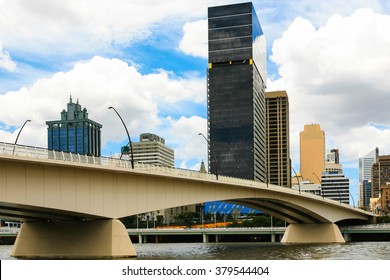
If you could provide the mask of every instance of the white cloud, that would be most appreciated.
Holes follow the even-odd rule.
[[[341,157],[348,161],[356,157],[359,148],[369,152],[374,146],[389,146],[388,140],[384,136],[388,134],[388,129],[374,129],[367,124],[389,124],[390,115],[388,95],[390,91],[390,71],[388,65],[390,65],[390,38],[386,30],[390,30],[390,16],[376,13],[369,9],[359,9],[349,16],[335,15],[329,18],[326,24],[318,29],[308,20],[301,18],[296,18],[280,39],[276,40],[273,45],[271,58],[279,67],[280,80],[271,81],[268,90],[283,85],[289,94],[290,106],[292,151],[296,154],[299,133],[307,123],[320,123],[329,142],[339,146],[326,148],[341,148]]]
[[[175,149],[175,159],[183,162],[182,163],[181,168],[195,168],[187,165],[187,161],[194,158],[197,162],[193,165],[198,166],[202,159],[207,163],[207,143],[203,137],[198,135],[200,132],[207,136],[207,120],[203,118],[196,116],[188,117],[182,117],[178,120],[174,120],[170,118],[168,120],[170,123],[170,128],[168,128],[166,132],[169,137],[166,138],[168,142],[172,144]]]
[[[17,66],[15,62],[11,60],[11,58],[8,52],[4,50],[3,49],[2,43],[0,40],[0,70],[3,69],[10,72],[14,72],[17,71]]]
[[[200,85],[191,89],[188,85],[196,82],[176,78],[168,75],[164,71],[155,74],[145,75],[140,74],[136,68],[118,59],[108,59],[100,57],[95,57],[89,61],[76,64],[69,72],[58,72],[49,78],[36,81],[31,87],[9,92],[0,96],[0,118],[3,124],[2,130],[0,126],[0,141],[14,142],[17,131],[10,133],[4,127],[19,126],[27,119],[33,120],[25,128],[19,141],[29,145],[47,147],[47,135],[45,121],[59,119],[61,110],[65,108],[71,94],[74,100],[79,99],[80,104],[88,110],[89,118],[102,124],[103,128],[102,134],[103,144],[109,140],[114,141],[123,141],[125,137],[122,124],[112,110],[108,110],[109,105],[115,107],[126,123],[133,136],[146,131],[156,131],[163,121],[158,116],[159,106],[169,106],[175,102],[197,99],[200,93],[195,91],[201,87]],[[182,130],[187,130],[182,126]],[[165,139],[165,135],[160,135]]]
[[[183,30],[184,34],[181,41],[179,45],[179,49],[187,55],[191,55],[197,57],[207,58],[208,54],[207,55],[208,45],[208,39],[207,20],[200,20],[193,22],[188,22],[184,25]]]
[[[154,96],[155,100],[163,102],[173,103],[177,102],[181,100],[190,100],[199,103],[205,100],[206,94],[206,86],[203,78],[189,76],[185,78],[176,77],[173,72],[169,72],[163,69],[159,69],[157,73],[150,74],[145,76],[145,82],[144,89]],[[165,88],[161,88],[161,84],[165,84],[167,86]]]
[[[7,48],[17,50],[21,52],[45,55],[54,54],[68,55],[80,53],[96,54],[97,51],[112,51],[117,46],[127,46],[133,42],[146,39],[154,33],[169,33],[172,28],[180,27],[187,20],[203,17],[207,11],[207,6],[219,3],[224,1],[219,0],[211,1],[204,0],[192,1],[173,0],[165,1],[152,0],[140,1],[116,0],[112,1],[100,0],[59,0],[55,1],[45,0],[19,0],[17,1],[0,1],[0,37]]]

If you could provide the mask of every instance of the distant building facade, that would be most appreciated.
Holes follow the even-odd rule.
[[[380,188],[380,196],[381,208],[382,214],[386,214],[385,215],[389,214],[390,210],[390,184],[385,184],[387,185],[382,185]]]
[[[321,196],[321,184],[314,184],[310,181],[308,180],[304,180],[300,175],[296,175],[292,177],[292,189],[303,192],[306,192]]]
[[[155,134],[149,133],[144,133],[140,135],[140,141],[132,143],[134,162],[144,163],[162,166],[174,167],[174,150],[171,148],[165,145],[165,139]]]
[[[364,180],[361,185],[360,190],[360,194],[359,207],[363,208],[367,210],[370,208],[370,200],[372,197],[372,185],[371,180]]]
[[[379,156],[377,160],[377,162],[372,165],[372,174],[371,172],[372,180],[372,198],[378,198],[380,193],[380,187],[389,183],[390,183],[390,155],[385,155],[387,156]]]
[[[323,172],[322,174],[321,181],[322,197],[327,198],[339,201],[343,203],[349,204],[350,191],[349,190],[349,178],[345,177],[344,173],[336,172]]]
[[[325,172],[337,172],[342,173],[342,166],[339,162],[339,150],[337,149],[333,149],[329,151],[327,151],[326,155],[325,168]]]
[[[207,79],[208,93],[207,98],[209,151],[215,154],[217,161],[209,154],[209,165],[210,173],[222,175],[266,182],[266,133],[265,110],[266,66],[266,44],[264,35],[252,3],[242,3],[208,8],[208,59],[209,65],[207,73]]]
[[[372,196],[372,165],[377,162],[379,155],[379,149],[375,148],[364,156],[359,158],[359,207],[368,209],[370,206],[370,199]]]
[[[319,124],[304,125],[304,131],[300,132],[300,173],[303,179],[308,180],[314,183],[320,183],[320,179],[321,174],[325,171],[325,132],[321,129]]]
[[[275,91],[273,92],[266,92],[265,96],[266,104],[266,133],[267,155],[267,181],[272,184],[288,187],[292,187],[291,186],[290,147],[289,124],[289,105],[287,91]]]
[[[359,181],[363,183],[364,180],[371,181],[372,171],[372,165],[377,162],[379,155],[379,148],[377,147],[364,156],[359,158]]]
[[[68,152],[72,153],[97,156],[97,157],[101,156],[101,131],[102,125],[89,119],[86,107],[83,110],[78,101],[74,104],[71,97],[66,110],[61,111],[61,120],[47,121],[48,141],[48,149],[50,150]]]

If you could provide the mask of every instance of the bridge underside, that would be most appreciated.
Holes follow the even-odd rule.
[[[66,211],[57,209],[25,205],[6,203],[0,203],[0,215],[1,219],[26,222],[36,221],[34,222],[43,221],[41,222],[50,221],[67,221],[84,220],[101,219],[101,216],[91,215],[83,213],[79,213],[70,211]]]
[[[261,211],[285,221],[291,224],[310,223],[331,223],[327,220],[321,216],[315,213],[301,207],[295,204],[289,203],[285,201],[279,201],[274,199],[256,198],[249,198],[245,199],[230,200],[226,202],[237,204]]]
[[[263,212],[286,221],[290,224],[287,229],[281,241],[283,243],[346,243],[337,225],[328,221],[321,216],[315,213],[291,203],[284,201],[280,201],[273,199],[247,198],[249,199],[244,199],[230,200],[226,202],[246,206],[253,209],[259,210]]]

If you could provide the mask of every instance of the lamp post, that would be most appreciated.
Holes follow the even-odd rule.
[[[298,182],[298,186],[299,194],[301,193],[300,186],[300,181],[298,176],[295,170],[291,164],[291,167],[293,171],[294,172],[296,177],[297,177]]]
[[[22,126],[19,132],[18,133],[17,137],[14,144],[13,153],[14,154],[17,142],[22,130],[23,130],[23,129],[27,122],[31,122],[31,120],[26,120]]]
[[[214,159],[216,168],[215,167],[216,171],[215,169],[216,173],[216,178],[218,181],[218,162],[214,152],[211,148],[211,145],[209,140],[205,137],[203,133],[198,133],[198,135],[202,136],[207,142],[210,147],[211,152]]]
[[[351,193],[350,191],[349,193],[352,199],[354,209],[355,208],[356,208],[354,199],[352,194]]]
[[[318,174],[313,173],[312,174],[316,176],[316,177],[320,183],[321,189],[321,195],[324,200],[324,196],[322,190],[322,186],[321,181],[317,175]]]
[[[131,164],[133,170],[134,168],[134,163],[133,152],[131,139],[127,128],[122,118],[119,113],[118,113],[114,107],[110,106],[110,107],[107,108],[109,109],[113,109],[116,113],[120,119],[126,131],[128,138],[130,147],[131,157]],[[121,155],[122,157],[122,153],[123,153],[122,151]]]

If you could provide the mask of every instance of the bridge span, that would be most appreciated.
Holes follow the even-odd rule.
[[[119,222],[118,218],[156,210],[211,201],[227,201],[257,209],[284,220],[290,224],[281,242],[345,242],[336,223],[352,224],[358,221],[368,223],[375,217],[373,214],[336,201],[278,186],[259,182],[221,176],[217,179],[214,175],[185,170],[136,163],[134,170],[128,161],[102,157],[97,158],[54,151],[36,147],[16,146],[12,144],[0,143],[0,217],[24,222],[13,249],[12,254],[17,257],[68,258],[116,257],[135,256],[136,254],[124,226]],[[74,228],[78,228],[78,235],[74,234]]]

